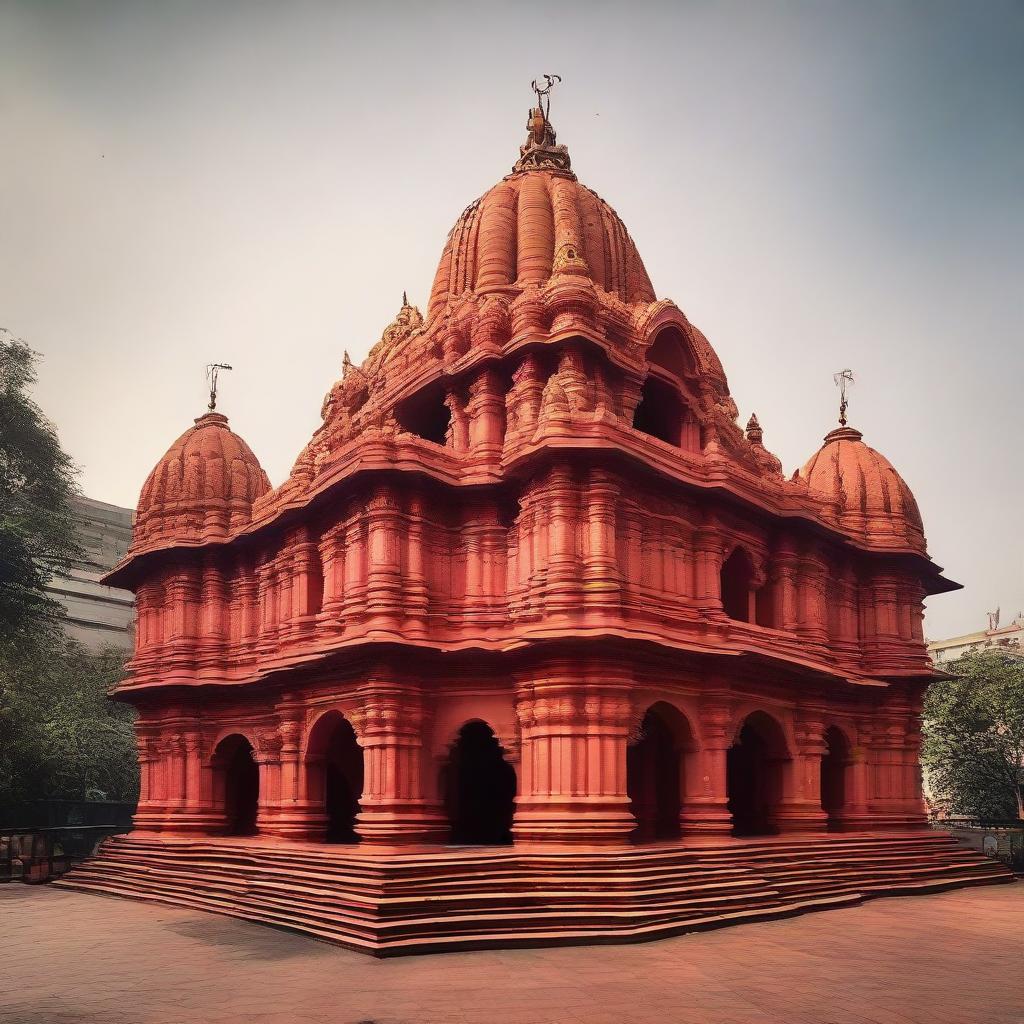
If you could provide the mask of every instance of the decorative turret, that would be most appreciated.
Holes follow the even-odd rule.
[[[178,438],[156,465],[144,484],[139,498],[130,557],[141,549],[221,539],[250,522],[253,501],[270,490],[269,479],[246,442],[229,428],[227,416],[211,410],[196,419],[194,425]]]
[[[872,546],[898,549],[909,548],[923,554],[927,551],[921,516],[915,499],[909,487],[889,461],[881,454],[863,442],[861,432],[847,425],[846,385],[853,382],[849,370],[844,370],[835,376],[841,388],[840,426],[825,435],[823,447],[803,466],[799,473],[815,496],[828,503],[842,528]]]

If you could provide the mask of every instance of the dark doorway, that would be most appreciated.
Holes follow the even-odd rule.
[[[648,376],[642,388],[641,397],[634,414],[633,428],[676,447],[681,447],[685,407],[675,388],[669,384],[653,376]]]
[[[455,844],[478,845],[503,845],[512,843],[511,831],[516,787],[515,771],[504,759],[502,750],[491,728],[484,722],[473,720],[462,727],[442,776],[442,788],[451,829],[451,842]]]
[[[322,802],[327,819],[324,840],[330,843],[355,843],[359,841],[356,826],[364,780],[363,752],[357,740],[353,727],[341,713],[332,711],[320,718],[311,732],[307,748],[307,772],[310,801]]]
[[[655,708],[650,708],[642,719],[639,740],[627,748],[627,791],[637,824],[633,837],[638,842],[675,838],[680,834],[679,819],[681,807],[680,789],[681,767],[681,754],[676,736],[666,720]]]
[[[828,827],[833,830],[839,827],[841,815],[846,803],[846,774],[850,756],[849,745],[842,731],[833,726],[826,730],[825,739],[827,750],[821,761],[821,798],[822,808],[828,816]]]
[[[259,769],[253,758],[253,749],[248,740],[238,734],[227,738],[218,745],[216,759],[218,768],[223,772],[223,792],[226,834],[236,836],[254,835],[258,829],[256,825],[259,793]]]
[[[752,613],[753,577],[753,568],[749,557],[743,548],[737,547],[723,564],[721,571],[721,598],[724,612],[729,618],[750,623],[755,618]]]
[[[778,831],[773,822],[774,813],[782,795],[782,762],[786,756],[780,728],[770,716],[757,712],[748,718],[741,729],[736,742],[727,752],[727,777],[728,807],[733,819],[733,834],[737,836],[775,835]]]

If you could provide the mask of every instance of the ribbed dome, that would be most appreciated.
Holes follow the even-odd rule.
[[[870,544],[886,547],[912,548],[925,553],[926,545],[921,516],[915,499],[909,487],[885,457],[862,441],[862,434],[853,428],[844,426],[832,431],[825,437],[823,446],[805,465],[800,472],[812,491],[834,505],[836,514],[843,528],[860,536]]]
[[[513,293],[531,286],[544,286],[550,279],[563,275],[588,278],[598,287],[627,303],[654,303],[655,293],[637,250],[619,216],[597,194],[580,183],[570,169],[567,147],[557,145],[551,124],[536,109],[531,112],[531,134],[512,173],[466,209],[453,227],[438,265],[428,307],[428,322],[453,300],[468,292],[483,294],[498,292]]]
[[[227,417],[219,413],[210,412],[194,420],[196,424],[178,438],[149,475],[141,491],[136,516],[132,547],[149,546],[159,541],[193,541],[213,539],[249,522],[253,501],[270,490],[269,480],[247,443],[229,428]]]

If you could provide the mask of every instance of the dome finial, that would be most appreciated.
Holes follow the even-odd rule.
[[[854,384],[854,377],[851,369],[844,369],[834,373],[834,381],[840,390],[840,405],[839,424],[843,427],[847,426],[847,421],[846,412],[848,407],[847,396],[847,387]]]
[[[206,370],[206,375],[210,385],[208,409],[209,412],[214,412],[216,407],[217,392],[218,384],[218,378],[220,370],[232,370],[232,366],[225,363],[212,363],[207,365]]]
[[[514,166],[513,172],[545,168],[570,172],[571,164],[567,147],[556,144],[556,134],[549,121],[551,89],[562,80],[558,74],[543,74],[544,85],[539,85],[536,79],[531,83],[538,104],[530,109],[527,124],[529,134],[526,143],[520,147],[520,158]]]

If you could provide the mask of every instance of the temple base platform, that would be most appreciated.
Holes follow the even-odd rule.
[[[53,884],[82,891],[199,909],[293,930],[376,956],[491,948],[639,942],[693,931],[851,905],[873,898],[936,892],[959,887],[1010,882],[1014,877],[1003,865],[958,845],[947,833],[929,831],[816,834],[748,839],[705,839],[625,847],[429,847],[386,850],[242,838],[203,838],[137,833],[108,839],[95,856]]]

